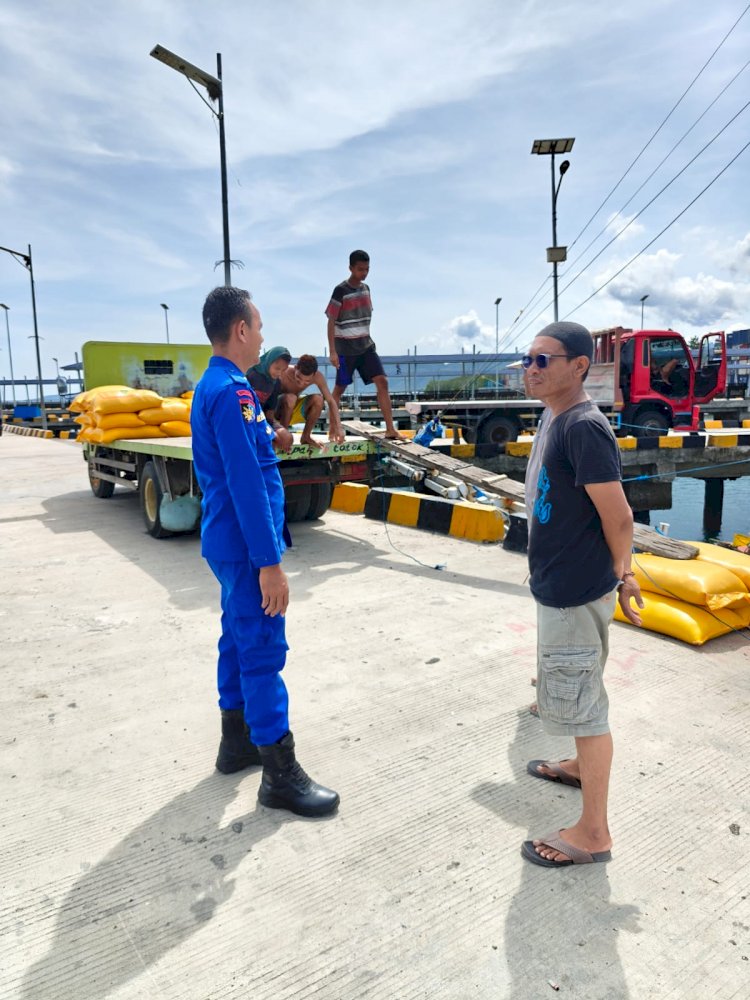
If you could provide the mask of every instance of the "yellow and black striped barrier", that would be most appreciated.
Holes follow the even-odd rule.
[[[495,506],[444,499],[439,497],[392,489],[374,488],[369,490],[364,503],[364,514],[368,518],[450,535],[459,538],[483,542],[501,541],[505,533],[505,521],[499,510]]]

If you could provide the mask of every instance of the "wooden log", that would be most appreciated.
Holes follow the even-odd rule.
[[[524,484],[443,454],[432,449],[415,444],[411,441],[397,441],[384,438],[384,432],[362,421],[349,420],[343,422],[344,428],[352,433],[378,443],[378,448],[389,454],[393,454],[425,471],[450,475],[491,495],[498,496],[523,504],[525,500]],[[634,524],[634,545],[638,550],[674,559],[690,559],[698,556],[698,549],[684,542],[669,538],[644,525]]]

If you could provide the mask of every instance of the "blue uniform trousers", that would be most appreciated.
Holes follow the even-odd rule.
[[[222,633],[219,643],[218,676],[219,707],[226,710],[243,708],[252,741],[257,745],[269,745],[279,740],[289,731],[288,694],[280,673],[284,666],[288,647],[285,636],[285,620],[280,614],[273,617],[263,614],[258,571],[247,563],[208,561],[211,569],[221,585]]]

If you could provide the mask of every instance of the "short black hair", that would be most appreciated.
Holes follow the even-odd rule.
[[[361,262],[366,263],[370,262],[369,254],[363,250],[353,250],[349,256],[349,263],[350,267]]]
[[[231,324],[240,318],[250,323],[252,295],[246,290],[230,286],[219,286],[209,293],[205,301],[202,314],[205,331],[211,343],[226,343],[229,338]]]
[[[306,376],[314,375],[318,370],[318,363],[316,358],[309,354],[304,354],[299,357],[296,367],[300,373]]]

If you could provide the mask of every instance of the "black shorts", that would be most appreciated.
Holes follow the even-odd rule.
[[[355,370],[359,374],[365,384],[371,384],[374,378],[385,373],[380,358],[374,348],[370,348],[361,355],[349,356],[339,355],[339,366],[336,377],[336,385],[347,386],[352,383]]]

